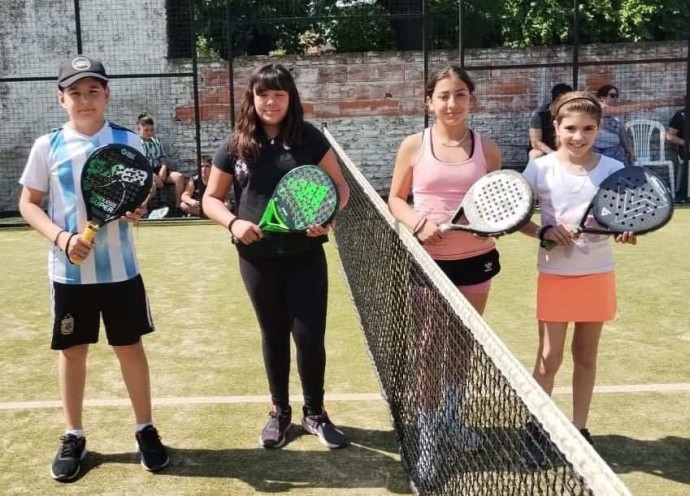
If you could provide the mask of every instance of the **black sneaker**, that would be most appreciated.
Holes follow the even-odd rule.
[[[265,448],[274,449],[282,448],[286,441],[286,435],[291,425],[291,407],[289,406],[282,408],[274,405],[271,412],[269,414],[270,418],[263,428],[260,435],[260,445]]]
[[[52,465],[51,472],[52,479],[62,482],[72,481],[79,474],[81,467],[81,461],[85,456],[87,452],[85,448],[87,440],[83,437],[78,437],[72,434],[68,434],[60,437],[61,444]]]
[[[524,437],[524,450],[522,458],[527,465],[533,467],[545,467],[549,462],[549,441],[547,435],[534,423],[530,421],[527,424]]]
[[[594,443],[590,433],[588,429],[587,428],[583,428],[579,430],[580,433],[590,445],[594,446]]]
[[[344,433],[335,426],[330,420],[324,409],[321,414],[315,415],[309,415],[305,407],[303,410],[304,414],[302,421],[302,426],[306,432],[316,435],[324,446],[331,448],[340,448],[346,446],[347,440]]]
[[[149,471],[154,472],[161,470],[169,464],[169,458],[165,446],[162,444],[156,428],[150,425],[135,434],[138,450],[141,454],[141,465]]]

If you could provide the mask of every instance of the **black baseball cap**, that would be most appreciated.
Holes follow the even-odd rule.
[[[105,68],[99,60],[93,59],[83,55],[80,55],[63,61],[60,65],[58,77],[58,84],[59,88],[64,89],[81,79],[87,77],[91,77],[108,82],[108,77]]]

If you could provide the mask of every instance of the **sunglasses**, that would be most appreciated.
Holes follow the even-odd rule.
[[[608,93],[608,95],[607,96],[611,98],[618,98],[619,95],[616,93]]]

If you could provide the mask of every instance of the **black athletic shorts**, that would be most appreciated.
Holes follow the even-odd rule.
[[[453,260],[436,260],[436,262],[443,271],[456,286],[471,285],[479,284],[489,280],[500,272],[499,252],[494,249],[486,253],[472,258]]]
[[[108,343],[113,346],[125,346],[137,343],[141,336],[154,330],[143,280],[139,274],[132,279],[118,283],[77,285],[52,282],[52,304],[54,319],[53,333],[51,349],[62,350],[78,345],[98,342],[101,316],[104,323]]]

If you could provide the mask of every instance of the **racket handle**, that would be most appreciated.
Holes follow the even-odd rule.
[[[549,251],[558,246],[558,243],[552,240],[548,240],[544,239],[540,244],[540,246],[544,248],[545,250]]]
[[[98,225],[91,223],[87,223],[86,227],[82,234],[82,238],[90,243],[91,243],[100,229]]]

